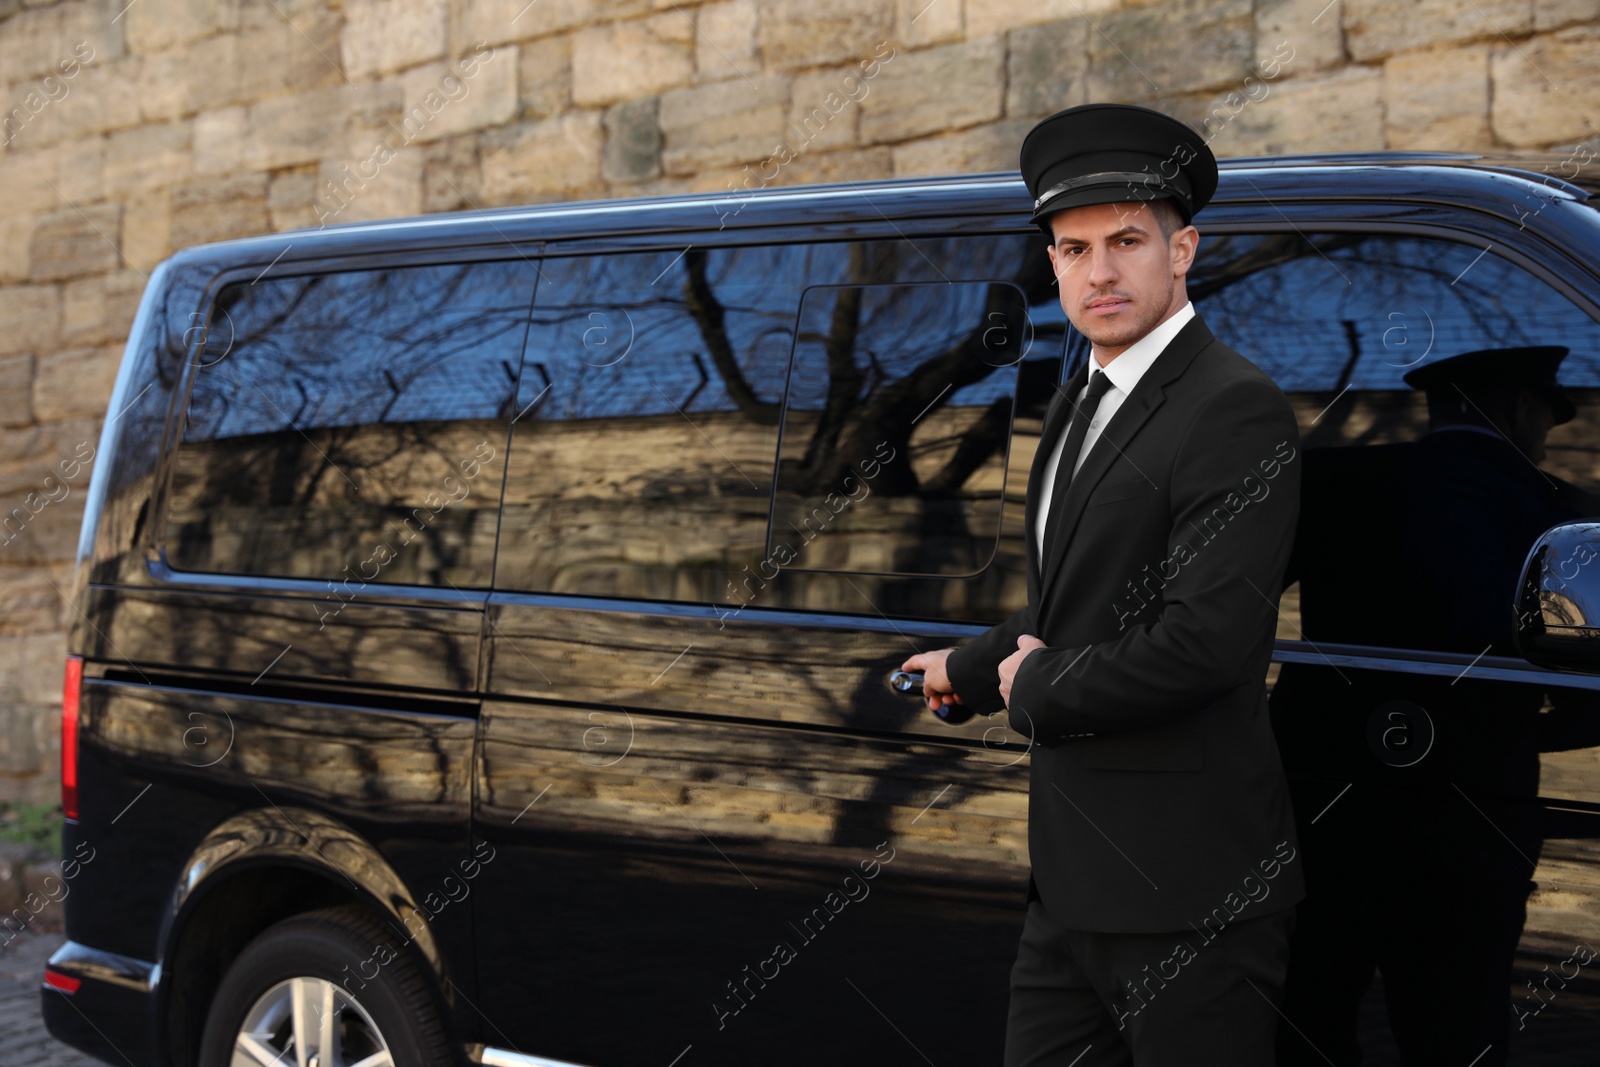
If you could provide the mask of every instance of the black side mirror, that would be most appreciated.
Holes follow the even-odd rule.
[[[1542,534],[1527,556],[1515,603],[1514,641],[1519,654],[1538,666],[1586,672],[1600,672],[1600,521],[1559,523]]]

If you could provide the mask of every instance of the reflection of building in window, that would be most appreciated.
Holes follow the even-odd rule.
[[[198,360],[167,506],[167,554],[179,569],[336,580],[351,579],[387,543],[393,553],[378,581],[487,586],[492,566],[501,466],[498,457],[510,417],[534,274],[531,265],[520,261],[267,279],[225,288],[212,315],[226,317],[232,331],[225,351]],[[471,496],[450,503],[466,464],[481,461],[484,440],[498,456],[471,480]]]

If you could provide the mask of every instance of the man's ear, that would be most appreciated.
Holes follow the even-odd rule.
[[[1169,241],[1172,269],[1174,276],[1185,276],[1191,268],[1197,253],[1199,238],[1198,230],[1190,223],[1175,231]]]

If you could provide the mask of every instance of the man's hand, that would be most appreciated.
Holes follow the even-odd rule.
[[[953,703],[963,703],[961,697],[955,692],[945,669],[947,658],[954,649],[947,648],[926,653],[921,653],[908,658],[899,668],[904,671],[921,671],[924,678],[923,691],[929,707],[933,711]]]
[[[1043,641],[1033,635],[1023,634],[1017,639],[1017,650],[1000,663],[998,670],[999,680],[999,691],[1008,709],[1010,704],[1010,697],[1013,681],[1017,672],[1028,654],[1037,649],[1047,647]]]

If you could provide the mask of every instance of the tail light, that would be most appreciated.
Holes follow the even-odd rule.
[[[65,818],[78,819],[78,730],[83,661],[81,657],[68,657],[66,661],[62,709],[61,753],[61,805]]]
[[[43,982],[45,986],[69,994],[75,994],[81,987],[81,978],[67,975],[48,969],[44,971]]]

